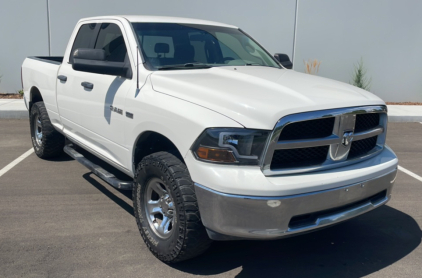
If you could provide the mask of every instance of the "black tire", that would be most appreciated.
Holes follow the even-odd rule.
[[[44,159],[49,158],[60,156],[63,152],[65,141],[64,136],[57,131],[52,125],[48,115],[47,111],[43,102],[37,102],[32,105],[30,113],[30,123],[31,139],[34,150],[37,156]],[[38,141],[35,134],[41,132],[41,140],[39,137]],[[35,126],[38,121],[38,127]]]
[[[138,227],[144,241],[151,252],[160,260],[167,263],[171,263],[183,261],[197,256],[206,251],[212,242],[209,238],[201,221],[194,186],[186,166],[175,156],[167,152],[158,152],[145,157],[138,165],[134,179],[133,198],[134,211]],[[147,210],[145,204],[145,197],[147,193],[147,186],[152,179],[156,180],[159,179],[163,182],[163,185],[174,202],[175,208],[173,229],[168,238],[163,238],[157,235],[150,223],[147,217]]]

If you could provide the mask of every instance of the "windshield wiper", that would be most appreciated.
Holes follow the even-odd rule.
[[[163,66],[156,68],[159,70],[178,69],[202,69],[211,68],[212,66],[206,64],[198,63],[187,63],[185,64],[179,64]]]
[[[268,65],[264,65],[257,63],[247,63],[244,65],[249,66],[257,66],[268,67],[279,68],[277,67]]]

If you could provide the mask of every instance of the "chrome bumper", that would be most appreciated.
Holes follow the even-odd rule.
[[[202,220],[211,239],[218,240],[249,239],[273,239],[285,236],[308,231],[337,223],[357,216],[372,210],[388,202],[390,198],[397,171],[397,169],[382,176],[355,184],[327,190],[297,195],[280,197],[258,197],[227,194],[215,191],[195,183],[195,188]]]

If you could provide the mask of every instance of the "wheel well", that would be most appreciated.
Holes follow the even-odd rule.
[[[30,110],[33,104],[37,102],[43,101],[43,99],[40,92],[37,87],[32,87],[30,91],[30,95],[29,110]]]
[[[138,139],[135,146],[134,152],[134,156],[133,163],[136,168],[138,164],[144,157],[156,152],[165,151],[172,153],[184,163],[184,159],[177,148],[171,140],[161,134],[151,131],[147,131],[142,134]]]

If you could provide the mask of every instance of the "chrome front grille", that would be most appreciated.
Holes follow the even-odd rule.
[[[271,163],[271,169],[276,169],[289,168],[309,166],[316,165],[323,163],[326,159],[329,148],[329,146],[318,146],[320,147],[303,148],[287,149],[275,150]]]
[[[332,134],[335,118],[330,116],[329,118],[325,118],[306,121],[292,123],[288,125],[284,128],[282,133],[280,134],[279,141],[295,140],[315,138],[323,138],[328,136]]]
[[[321,170],[348,165],[372,157],[381,151],[384,147],[387,122],[386,106],[366,106],[310,112],[290,115],[282,118],[277,124],[270,138],[264,157],[262,169],[266,176],[307,172]]]
[[[356,117],[355,133],[357,133],[374,128],[379,125],[380,119],[380,114],[378,113],[369,113],[365,114],[357,114]]]
[[[353,159],[360,156],[364,155],[376,147],[377,141],[377,136],[373,136],[365,139],[359,140],[352,142],[352,144],[349,152],[348,159]]]

